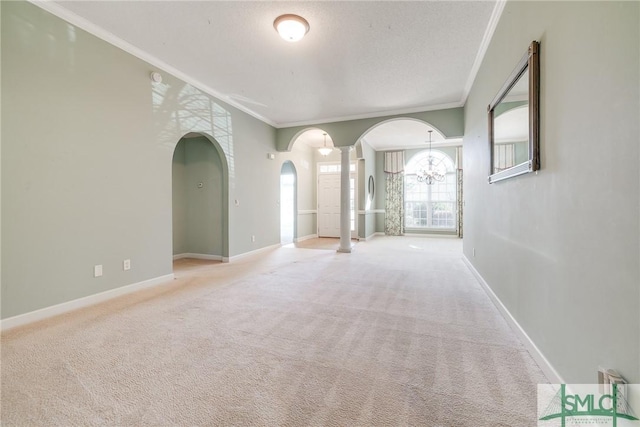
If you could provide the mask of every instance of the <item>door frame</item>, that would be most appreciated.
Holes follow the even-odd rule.
[[[317,216],[316,232],[319,237],[320,223],[320,207],[319,203],[320,197],[320,175],[326,175],[341,174],[341,162],[337,161],[330,161],[326,162],[317,162],[316,175],[316,198],[318,202],[317,205]],[[357,160],[350,160],[350,169],[353,168],[350,172],[350,178],[354,178],[354,206],[352,212],[354,220],[354,227],[350,234],[351,238],[358,238],[358,164]],[[337,164],[338,168],[334,171],[328,172],[321,172],[322,166],[332,166]]]

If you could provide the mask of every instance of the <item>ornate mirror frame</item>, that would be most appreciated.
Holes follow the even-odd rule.
[[[494,183],[509,178],[536,171],[540,169],[539,143],[539,98],[540,82],[539,59],[539,45],[538,41],[533,41],[525,54],[491,103],[488,107],[488,120],[490,159],[489,183]],[[528,70],[528,160],[496,172],[494,167],[495,155],[495,141],[494,137],[495,127],[495,109],[509,94],[519,80]]]

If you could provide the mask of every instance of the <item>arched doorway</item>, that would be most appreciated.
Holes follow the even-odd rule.
[[[189,133],[179,140],[175,148],[172,163],[172,174],[173,254],[174,260],[186,258],[221,261],[228,261],[228,169],[225,155],[212,137],[198,133]]]
[[[280,178],[280,219],[281,243],[286,244],[293,243],[297,236],[296,228],[297,180],[297,174],[294,164],[290,161],[285,161],[282,166]]]
[[[372,165],[366,161],[367,152],[372,159],[371,151],[389,153],[384,155],[380,164],[372,169],[368,169],[363,178],[373,172],[385,186],[376,186],[380,190],[376,208],[381,209],[381,214],[376,219],[375,231],[382,231],[382,224],[386,234],[402,234],[406,232],[414,234],[456,234],[462,238],[462,138],[448,138],[433,125],[424,120],[411,117],[399,117],[380,121],[367,130],[360,138],[362,155],[365,159],[365,167]],[[430,162],[442,163],[445,170],[444,181],[430,184],[418,182],[416,178],[418,173],[424,171]],[[369,220],[375,216],[370,214],[365,224],[368,236],[374,228]],[[434,149],[432,154],[424,150],[431,146],[431,138]],[[361,181],[360,186],[364,188],[365,183]],[[388,157],[389,165],[385,165]],[[402,163],[402,167],[395,166]]]

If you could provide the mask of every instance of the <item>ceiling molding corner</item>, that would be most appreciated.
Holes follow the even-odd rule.
[[[72,12],[60,5],[50,0],[26,0],[32,4],[75,26],[147,63],[164,71],[217,99],[228,104],[241,111],[273,127],[278,127],[276,123],[241,104],[237,103],[229,97],[220,93],[207,85],[192,77],[145,51],[116,36],[112,33],[90,21]]]
[[[507,1],[508,0],[497,0],[493,10],[486,30],[482,40],[464,89],[461,104],[465,105],[470,92],[478,72],[495,31]]]

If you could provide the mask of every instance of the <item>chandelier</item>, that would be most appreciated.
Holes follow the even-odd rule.
[[[328,147],[327,146],[326,139],[327,133],[323,133],[324,139],[324,143],[323,147],[319,148],[318,150],[322,156],[326,156],[330,154],[333,150],[332,148]]]
[[[427,158],[428,162],[427,168],[417,171],[417,181],[426,183],[427,185],[431,185],[435,182],[441,182],[445,179],[445,175],[446,171],[442,164],[435,165],[435,159],[432,155],[431,147],[432,139],[431,141],[432,134],[432,130],[429,130],[429,153]]]

